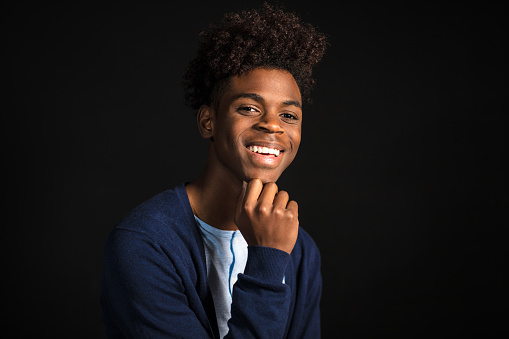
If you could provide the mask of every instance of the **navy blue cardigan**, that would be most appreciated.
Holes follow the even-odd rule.
[[[104,251],[101,301],[103,320],[108,338],[219,338],[218,329],[212,297],[208,286],[203,242],[194,218],[184,183],[152,198],[131,211],[113,230],[107,240]],[[310,235],[300,228],[296,244],[291,254],[272,248],[257,246],[248,246],[248,259],[244,274],[240,274],[233,290],[228,338],[320,338],[320,319],[319,304],[321,293],[320,254]],[[285,283],[281,283],[284,275]]]

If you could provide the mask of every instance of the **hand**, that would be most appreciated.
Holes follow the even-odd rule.
[[[294,201],[289,201],[289,196],[287,192],[283,191],[278,192],[278,188],[276,184],[272,182],[264,185],[260,179],[253,179],[247,185],[244,181],[242,190],[238,197],[235,223],[243,235],[248,245],[255,245],[275,248],[286,252],[290,254],[297,240],[299,223],[298,218],[298,204]]]

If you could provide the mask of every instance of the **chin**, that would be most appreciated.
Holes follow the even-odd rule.
[[[264,185],[265,184],[271,182],[277,182],[281,174],[258,173],[250,173],[245,176],[245,177],[244,181],[248,182],[252,180],[253,179],[260,179]]]

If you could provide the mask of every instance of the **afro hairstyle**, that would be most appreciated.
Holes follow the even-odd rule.
[[[284,11],[281,7],[275,7],[265,2],[260,9],[245,10],[238,13],[226,13],[220,23],[210,25],[209,30],[200,32],[201,39],[197,55],[189,64],[185,74],[183,84],[185,91],[185,104],[196,110],[203,105],[217,105],[224,87],[232,77],[260,67],[265,68],[286,70],[293,76],[298,85],[304,102],[310,103],[310,92],[316,81],[312,77],[312,69],[321,59],[325,51],[327,43],[325,34],[319,32],[310,24],[301,22],[300,18],[293,13]]]

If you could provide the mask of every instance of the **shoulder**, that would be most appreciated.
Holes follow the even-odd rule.
[[[131,211],[117,224],[115,228],[154,235],[160,235],[180,225],[188,223],[192,218],[192,211],[189,204],[185,190],[184,184],[172,188],[160,193],[139,205]]]
[[[157,195],[142,203],[127,214],[112,230],[112,234],[119,233],[126,233],[138,238],[144,238],[148,241],[162,245],[162,246],[177,242],[188,242],[194,239],[197,229],[194,220],[193,213],[188,200],[184,184],[180,184]]]
[[[172,274],[169,272],[178,272],[179,278],[187,281],[196,282],[199,272],[205,272],[205,255],[201,238],[187,195],[184,183],[174,188],[165,191],[151,198],[135,208],[130,212],[113,228],[105,242],[103,253],[103,262],[106,271],[119,272],[127,275],[148,274]]]

